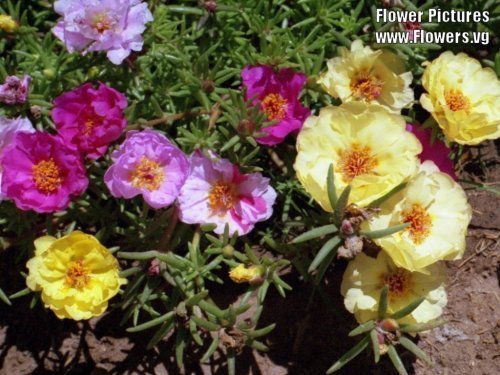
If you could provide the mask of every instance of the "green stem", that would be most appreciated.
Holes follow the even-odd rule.
[[[158,244],[158,251],[163,252],[168,252],[170,240],[177,224],[178,223],[179,213],[178,207],[175,204],[172,208],[172,212],[169,218],[169,221],[164,233]]]

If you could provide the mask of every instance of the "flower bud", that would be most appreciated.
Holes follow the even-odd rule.
[[[242,119],[238,125],[238,132],[243,135],[248,136],[246,135],[251,135],[254,133],[256,124],[252,121],[247,119]]]
[[[17,23],[11,16],[2,14],[1,16],[0,14],[0,30],[2,30],[6,32],[12,32],[19,27]]]
[[[242,264],[240,264],[229,272],[229,276],[234,282],[239,283],[249,282],[252,285],[256,285],[262,282],[262,277],[264,273],[264,268],[261,266],[251,266],[247,268]]]
[[[227,245],[223,247],[222,251],[222,255],[226,258],[232,258],[234,254],[234,247],[230,245]]]
[[[393,332],[399,329],[399,325],[396,320],[388,318],[383,320],[379,323],[379,327],[383,329],[384,331]]]

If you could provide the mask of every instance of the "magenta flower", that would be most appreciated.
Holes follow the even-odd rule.
[[[189,171],[188,158],[160,132],[152,130],[144,130],[142,131],[128,131],[126,140],[111,156],[114,163],[105,173],[104,180],[111,193],[115,197],[129,199],[141,194],[148,205],[157,209],[165,207],[173,203],[186,179]]]
[[[269,179],[264,177],[259,173],[241,174],[237,166],[224,159],[211,160],[203,155],[200,151],[195,151],[190,158],[190,174],[181,190],[178,200],[180,210],[179,217],[181,221],[190,224],[216,224],[215,233],[222,234],[227,223],[231,235],[237,231],[239,235],[244,235],[253,229],[255,223],[266,220],[272,215],[272,207],[276,198],[276,192],[269,184]]]
[[[23,104],[26,102],[29,91],[29,86],[31,78],[26,74],[21,81],[17,76],[8,76],[5,80],[4,84],[0,85],[0,102],[11,105],[18,104]]]
[[[11,144],[16,133],[21,132],[21,131],[31,133],[35,131],[32,124],[27,118],[8,119],[0,116],[0,158],[3,153],[4,149]],[[0,201],[1,201],[7,198],[2,194],[0,189]],[[2,170],[0,167],[0,185],[1,187],[2,174]]]
[[[1,184],[2,194],[13,200],[18,208],[22,210],[33,210],[40,213],[52,212],[65,209],[69,204],[72,197],[82,194],[88,185],[88,180],[81,156],[77,151],[66,146],[61,138],[44,132],[37,131],[32,133],[20,132],[16,133],[13,142],[4,149],[0,162],[3,173]]]
[[[419,140],[422,145],[423,149],[422,153],[419,156],[421,162],[425,162],[426,160],[430,160],[434,162],[441,172],[446,173],[456,181],[457,177],[455,173],[453,161],[449,158],[450,150],[440,139],[435,139],[434,143],[431,143],[432,132],[432,128],[423,128],[418,125],[406,124],[406,130],[412,132]]]
[[[107,57],[113,64],[121,64],[124,59],[130,55],[131,51],[141,51],[143,46],[142,34],[146,28],[145,24],[153,20],[153,16],[147,7],[147,3],[140,0],[57,0],[54,4],[55,11],[63,17],[52,30],[54,34],[65,43],[69,53],[78,50],[85,54],[91,51],[107,51]]]
[[[100,82],[96,90],[89,82],[71,91],[64,93],[54,100],[54,107],[51,114],[59,134],[67,143],[75,145],[81,153],[85,154],[91,159],[97,159],[105,153],[109,144],[120,137],[126,125],[126,121],[123,112],[127,105],[127,101],[124,95]]]
[[[302,105],[298,100],[299,95],[305,84],[307,77],[301,73],[297,73],[291,68],[281,69],[278,74],[270,66],[246,66],[242,72],[242,83],[246,90],[246,100],[252,99],[253,105],[259,106],[262,112],[266,114],[268,120],[276,123],[260,130],[264,133],[268,135],[256,138],[258,143],[266,145],[275,145],[281,143],[288,134],[298,132],[301,128],[305,120],[310,115],[310,110]]]

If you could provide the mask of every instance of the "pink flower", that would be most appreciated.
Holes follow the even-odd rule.
[[[299,95],[305,84],[307,77],[301,73],[297,73],[291,68],[282,69],[277,73],[270,66],[246,66],[242,72],[242,81],[243,85],[246,89],[246,100],[252,99],[253,105],[259,106],[261,110],[266,114],[269,121],[276,123],[260,130],[268,135],[256,138],[258,143],[266,145],[275,145],[281,143],[288,134],[298,132],[301,128],[305,120],[310,115],[310,110],[302,105],[298,100]]]
[[[419,157],[422,163],[428,160],[433,161],[440,170],[442,172],[446,173],[456,180],[457,178],[454,169],[454,165],[452,161],[449,157],[450,149],[440,139],[435,139],[434,143],[431,143],[432,132],[432,128],[423,128],[417,125],[407,124],[406,126],[406,130],[411,132],[418,138],[422,145],[423,150]]]
[[[126,140],[119,149],[113,152],[111,157],[114,163],[105,173],[104,180],[111,193],[115,197],[129,199],[141,194],[148,205],[157,209],[165,207],[173,203],[177,197],[182,186],[187,178],[189,167],[187,157],[160,132],[152,130],[145,130],[141,131],[128,131]]]
[[[211,160],[203,155],[199,150],[191,154],[190,161],[191,167],[189,176],[181,190],[178,200],[180,211],[179,217],[181,221],[190,224],[204,224],[209,223],[217,225],[215,233],[222,234],[227,223],[231,235],[237,231],[239,235],[244,235],[253,229],[255,223],[266,220],[272,215],[272,207],[276,198],[276,192],[269,184],[269,179],[264,177],[259,173],[241,174],[237,166],[224,159]]]
[[[0,158],[5,148],[10,145],[14,137],[17,133],[21,131],[31,133],[35,131],[32,124],[27,118],[8,119],[0,116]],[[0,189],[0,201],[1,201],[7,198],[2,194]],[[0,185],[1,187],[2,174],[2,170],[0,167]]]
[[[126,125],[126,121],[123,112],[127,105],[127,101],[124,95],[100,82],[96,90],[89,82],[71,91],[64,93],[54,100],[54,107],[51,114],[59,134],[67,143],[75,145],[81,153],[85,154],[91,159],[97,159],[105,153],[109,144],[120,137]]]
[[[54,4],[55,11],[63,17],[53,29],[53,33],[65,43],[70,53],[77,50],[85,54],[90,51],[107,51],[107,57],[113,64],[121,64],[124,59],[130,55],[131,51],[141,51],[143,46],[142,34],[146,28],[145,24],[153,20],[153,16],[149,10],[146,2],[139,0],[57,0]]]
[[[23,104],[26,102],[29,91],[30,76],[24,75],[22,82],[17,76],[8,76],[6,79],[4,84],[0,85],[0,102],[11,105],[18,104]]]
[[[72,197],[82,194],[88,185],[88,180],[81,156],[76,150],[67,147],[61,138],[43,132],[37,131],[32,133],[20,132],[16,133],[13,142],[5,148],[0,160],[1,167],[3,171],[1,186],[2,193],[7,197],[14,200],[17,207],[22,210],[33,210],[40,213],[52,212],[62,210],[68,207]]]

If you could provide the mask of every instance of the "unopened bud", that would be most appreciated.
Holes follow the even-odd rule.
[[[41,107],[37,105],[34,105],[30,107],[30,112],[32,116],[36,119],[40,118],[42,113],[42,109]]]
[[[148,274],[152,276],[158,276],[160,273],[160,261],[156,258],[154,258],[150,263],[149,267],[148,268]]]
[[[215,82],[211,80],[203,80],[201,84],[202,90],[207,93],[212,93],[215,89]]]
[[[241,264],[229,271],[229,275],[232,280],[237,283],[243,283],[247,282],[253,285],[257,285],[263,282],[264,267],[260,266],[251,266],[247,268],[242,264]]]
[[[230,245],[227,245],[223,247],[222,251],[222,255],[226,258],[232,258],[234,254],[234,247]]]
[[[212,13],[214,13],[215,12],[217,8],[217,4],[215,0],[205,0],[205,1],[204,5],[206,10]]]
[[[255,124],[253,121],[246,119],[242,119],[244,120],[241,120],[238,126],[238,132],[241,134],[246,136],[251,135],[254,133],[255,129]]]
[[[399,329],[399,325],[396,320],[388,318],[383,320],[379,323],[379,327],[388,332],[393,332]]]

